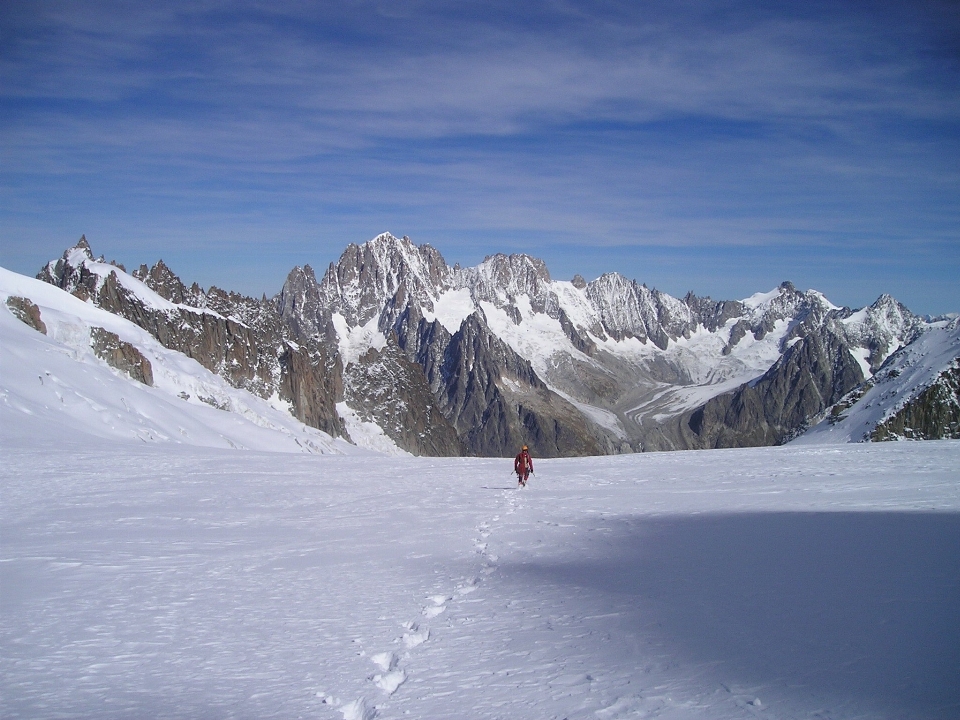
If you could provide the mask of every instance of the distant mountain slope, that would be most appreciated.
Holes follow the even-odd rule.
[[[295,420],[288,405],[275,397],[267,401],[233,386],[183,354],[163,347],[153,336],[131,322],[41,282],[0,269],[0,369],[0,411],[6,439],[60,427],[66,433],[88,434],[119,440],[291,452],[334,453],[357,452],[356,448]]]
[[[867,440],[960,438],[960,318],[930,324],[918,339],[895,354],[867,381],[859,385],[830,408],[821,421],[794,442],[801,444],[832,442],[855,442]]]
[[[132,273],[94,258],[85,240],[42,269],[38,277],[140,326],[165,347],[185,354],[235,387],[289,404],[296,418],[335,436],[350,437],[347,421],[372,423],[401,448],[422,455],[510,455],[524,442],[542,457],[673,449],[778,444],[797,436],[901,351],[939,325],[916,316],[886,294],[861,311],[837,307],[816,291],[801,292],[789,283],[742,300],[718,301],[689,294],[681,300],[611,272],[588,283],[578,276],[569,282],[553,280],[543,261],[524,255],[492,255],[474,268],[449,267],[436,249],[385,233],[362,245],[350,245],[318,280],[311,266],[293,268],[277,296],[258,300],[211,288],[187,287],[162,261]]]

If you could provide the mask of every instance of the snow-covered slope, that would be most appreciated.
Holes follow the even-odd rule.
[[[300,423],[290,413],[288,405],[275,398],[271,402],[237,389],[182,354],[163,347],[153,336],[131,322],[96,307],[46,283],[24,277],[0,268],[0,411],[5,432],[24,438],[56,426],[65,434],[84,433],[119,440],[297,452],[337,453],[357,451],[352,445]],[[152,367],[152,388],[107,365],[91,348],[92,328],[103,328],[138,349]],[[15,319],[5,302],[11,297],[26,298],[39,308],[46,335]],[[170,304],[158,295],[152,302],[163,308]]]
[[[930,324],[916,340],[892,356],[867,383],[857,388],[832,408],[825,418],[793,442],[801,445],[846,442],[859,442],[870,439],[876,429],[917,397],[943,373],[960,366],[960,320],[954,319]]]
[[[318,720],[468,720],[564,718],[571,720],[730,720],[792,718],[945,720],[960,715],[960,482],[960,442],[739,449],[540,461],[528,487],[516,490],[509,460],[322,456],[124,442],[73,431],[38,414],[33,435],[10,440],[6,410],[0,428],[0,716],[7,720],[64,718],[314,718]]]

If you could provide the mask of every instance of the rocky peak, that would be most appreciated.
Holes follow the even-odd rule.
[[[496,254],[485,258],[478,267],[461,270],[458,276],[459,284],[469,288],[475,300],[489,302],[501,308],[515,306],[519,297],[525,296],[529,299],[532,311],[540,313],[548,313],[553,317],[557,317],[557,301],[550,286],[551,280],[549,272],[543,260],[523,254]]]
[[[600,317],[604,329],[614,340],[621,340],[627,337],[634,337],[643,341],[647,339],[646,325],[640,311],[640,295],[641,289],[635,282],[617,272],[604,274],[588,284],[585,290],[586,295]]]
[[[921,319],[889,295],[883,294],[870,306],[852,313],[845,313],[846,317],[834,326],[835,331],[843,335],[852,347],[860,347],[869,351],[869,363],[871,370],[875,370],[894,352],[900,347],[913,341],[922,331],[923,323]]]
[[[650,292],[657,309],[657,324],[666,336],[672,339],[676,339],[682,336],[688,338],[698,325],[698,320],[692,312],[689,306],[682,301],[655,289]]]
[[[890,328],[904,328],[916,322],[918,318],[907,308],[889,294],[883,293],[868,309],[868,313],[878,322],[885,322]]]
[[[319,285],[311,265],[302,266],[296,266],[290,271],[279,294],[274,299],[274,307],[286,325],[291,328],[296,336],[308,337],[316,335],[319,331],[319,319],[321,314]]]
[[[744,305],[738,301],[715,301],[708,297],[699,297],[692,292],[688,292],[683,301],[690,309],[697,321],[709,331],[715,331],[726,324],[729,320],[741,317],[744,313]]]
[[[87,298],[96,288],[97,280],[86,268],[86,262],[94,262],[94,257],[86,238],[83,234],[76,245],[65,250],[61,258],[55,261],[51,261],[37,274],[36,278],[54,285],[68,292]]]
[[[131,274],[137,279],[166,299],[177,304],[191,304],[188,290],[179,277],[161,259],[153,267],[148,270],[146,265],[142,265]]]
[[[362,245],[350,244],[336,263],[331,265],[318,286],[321,306],[328,315],[339,311],[351,326],[362,325],[379,316],[382,324],[391,325],[410,301],[433,311],[433,302],[449,281],[450,270],[440,253],[429,245],[416,246],[406,237],[398,239],[387,232]],[[384,313],[390,317],[380,317]]]

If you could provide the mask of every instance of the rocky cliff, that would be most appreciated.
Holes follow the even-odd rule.
[[[139,278],[126,274],[122,267],[95,260],[86,239],[82,236],[77,245],[67,250],[59,260],[49,263],[38,273],[38,278],[133,322],[147,331],[166,347],[181,352],[240,388],[267,399],[275,394],[290,404],[292,413],[300,420],[335,436],[343,434],[342,422],[335,408],[340,388],[338,359],[321,343],[303,337],[299,343],[285,333],[274,303],[259,301],[213,288],[205,294],[196,285],[190,290],[160,261],[151,269],[138,271]]]

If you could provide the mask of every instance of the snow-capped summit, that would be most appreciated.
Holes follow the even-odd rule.
[[[363,325],[382,313],[386,303],[395,308],[412,302],[429,309],[447,284],[450,271],[440,253],[428,245],[416,246],[405,236],[399,239],[388,233],[383,233],[367,243],[348,246],[337,263],[331,265],[320,282],[318,290],[322,313],[340,313],[350,325]]]
[[[780,443],[795,437],[907,348],[936,324],[918,317],[886,294],[860,311],[837,307],[815,290],[800,291],[789,281],[741,300],[715,300],[689,293],[682,300],[613,272],[592,280],[554,281],[543,261],[526,255],[491,255],[475,267],[450,267],[436,249],[384,232],[366,243],[349,245],[319,280],[310,265],[294,267],[275,298],[258,300],[212,288],[187,287],[162,261],[131,273],[95,257],[85,238],[41,270],[39,278],[136,324],[167,348],[185,354],[238,388],[286,403],[296,418],[335,436],[351,437],[350,427],[377,426],[394,443],[415,454],[512,454],[518,445],[527,442],[538,456],[547,456]],[[32,323],[32,310],[25,305],[21,315]]]

